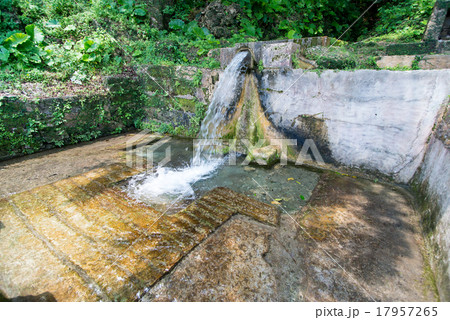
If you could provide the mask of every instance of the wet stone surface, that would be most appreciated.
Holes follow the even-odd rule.
[[[402,191],[392,187],[332,174],[324,174],[313,194],[310,203],[300,211],[280,215],[280,225],[276,227],[265,226],[245,217],[237,216],[229,221],[190,253],[167,275],[151,287],[144,299],[146,301],[386,301],[421,301],[434,299],[425,277],[421,252],[421,243],[415,214],[407,196]]]
[[[0,202],[2,229],[0,233],[0,290],[7,299],[38,297],[49,291],[52,299],[59,301],[135,300],[144,288],[152,284],[168,271],[185,255],[217,228],[235,214],[244,214],[265,224],[274,225],[278,224],[278,212],[271,206],[246,197],[225,188],[216,188],[180,212],[169,216],[128,198],[114,183],[140,172],[121,163],[90,171],[84,174],[3,198]]]
[[[403,189],[337,174],[312,172],[301,167],[277,165],[269,169],[257,166],[226,166],[216,171],[212,177],[198,182],[193,186],[198,199],[182,210],[160,218],[161,213],[148,205],[129,198],[118,183],[140,172],[121,163],[103,165],[67,179],[56,179],[49,184],[45,178],[35,182],[37,187],[15,184],[21,192],[0,198],[0,298],[16,300],[61,301],[135,300],[141,298],[145,301],[416,301],[434,300],[425,271],[418,219],[409,195]],[[105,159],[113,161],[121,148],[117,145]],[[52,167],[52,160],[47,164],[37,158],[28,160],[47,168]],[[75,174],[79,167],[61,171],[55,166],[55,173]],[[180,153],[190,154],[190,148],[180,141]],[[86,157],[86,164],[93,165],[96,158]],[[4,170],[14,174],[18,169],[13,166]],[[88,151],[94,153],[95,146],[87,146]],[[177,157],[178,165],[183,163],[183,157]],[[165,147],[159,151],[164,155]]]

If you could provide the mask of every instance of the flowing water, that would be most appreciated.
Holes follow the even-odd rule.
[[[222,146],[220,141],[222,126],[229,114],[231,109],[235,106],[240,96],[250,53],[245,51],[237,54],[225,70],[215,91],[211,102],[201,126],[198,142],[190,160],[180,164],[173,162],[167,166],[157,167],[154,172],[142,174],[132,178],[127,189],[130,196],[134,198],[151,204],[161,210],[178,209],[179,203],[187,199],[192,199],[195,195],[192,186],[195,182],[209,178],[226,160],[216,152]],[[210,145],[212,140],[216,145]]]
[[[173,138],[154,152],[154,161],[159,162],[166,156],[165,149],[170,146],[173,160],[164,167],[159,168],[154,174],[146,173],[133,177],[126,187],[129,193],[142,202],[146,203],[161,212],[173,213],[177,212],[208,191],[216,187],[226,187],[266,203],[279,202],[285,211],[289,212],[298,210],[301,206],[305,205],[318,181],[319,174],[293,165],[282,166],[278,165],[272,168],[268,168],[255,165],[243,165],[245,156],[237,156],[235,165],[228,165],[228,158],[223,159],[217,167],[214,159],[199,166],[192,166],[193,144],[191,139]]]
[[[230,112],[237,103],[242,90],[242,86],[247,68],[245,62],[250,54],[247,50],[237,54],[227,67],[219,82],[218,86],[214,93],[212,100],[208,109],[204,120],[203,120],[199,134],[199,139],[203,140],[198,142],[193,161],[194,164],[201,164],[204,160],[209,161],[215,159],[216,152],[221,146],[219,140],[222,136],[223,125]],[[212,139],[215,145],[210,145]]]

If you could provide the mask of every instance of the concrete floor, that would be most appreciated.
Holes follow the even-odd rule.
[[[174,270],[153,286],[145,297],[145,301],[361,301],[434,301],[433,291],[425,272],[418,218],[411,205],[409,196],[402,190],[394,187],[324,172],[309,202],[301,211],[294,213],[281,212],[280,224],[274,227],[261,224],[244,217],[236,217],[228,222],[181,261]]]
[[[330,173],[323,173],[307,205],[295,212],[286,212],[278,205],[270,206],[224,188],[210,192],[183,211],[160,219],[160,213],[144,204],[132,201],[117,187],[117,183],[140,171],[124,166],[125,141],[133,136],[124,135],[35,155],[1,163],[0,238],[0,292],[5,298],[14,300],[77,301],[116,300],[179,301],[421,301],[434,299],[422,254],[422,242],[417,214],[410,196],[402,189],[392,186]]]

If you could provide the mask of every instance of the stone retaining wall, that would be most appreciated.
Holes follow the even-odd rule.
[[[104,81],[104,94],[88,96],[71,96],[56,98],[33,99],[18,97],[0,97],[0,160],[83,141],[88,141],[103,136],[130,130],[150,127],[154,129],[182,135],[195,135],[202,119],[202,114],[208,105],[220,72],[212,70],[184,67],[146,66],[136,70],[134,75],[107,77]]]

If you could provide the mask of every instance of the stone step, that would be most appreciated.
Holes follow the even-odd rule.
[[[90,219],[104,230],[112,235],[112,236],[116,241],[120,241],[125,245],[132,244],[133,240],[140,236],[140,232],[136,231],[133,227],[118,219],[118,216],[109,211],[108,206],[106,207],[98,200],[96,195],[93,195],[82,189],[75,183],[69,180],[65,181],[60,181],[52,184],[67,197]]]
[[[7,199],[0,199],[0,219],[2,226],[0,233],[0,291],[9,298],[14,298],[20,296],[38,296],[48,291],[56,301],[95,301],[101,298],[89,286],[89,282],[87,282],[75,271],[61,261],[57,253],[53,251],[39,238],[27,226],[22,219],[14,213],[14,209]]]
[[[86,177],[90,179],[90,180],[94,180],[106,186],[108,186],[112,184],[123,180],[137,174],[141,172],[141,170],[129,167],[122,163],[117,163],[101,168],[95,169],[81,175]]]
[[[255,219],[261,222],[273,225],[278,225],[279,221],[279,215],[276,209],[270,205],[248,197],[244,195],[223,187],[219,187],[214,189],[214,198],[230,206],[233,206],[238,213],[246,215]]]
[[[127,281],[130,277],[131,273],[120,268],[99,249],[98,244],[88,241],[81,235],[64,224],[55,216],[54,212],[50,211],[47,206],[40,201],[30,192],[24,192],[10,197],[13,203],[40,234],[47,239],[56,248],[60,251],[64,252],[73,263],[83,269],[93,282],[97,283],[101,289],[109,298],[114,299],[115,296],[129,295],[134,293],[138,289],[132,281]]]
[[[80,176],[70,180],[89,194],[96,197],[97,200],[106,208],[115,214],[123,221],[129,224],[145,230],[149,228],[158,218],[162,214],[152,208],[141,203],[138,203],[132,199],[128,198],[126,194],[117,188],[104,186],[95,182],[93,183],[89,183],[89,179],[83,176]]]
[[[68,224],[79,228],[80,232],[95,241],[100,242],[113,243],[114,238],[111,234],[107,232],[84,213],[82,208],[81,208],[71,200],[58,189],[52,185],[47,185],[30,191],[47,204],[52,210],[57,211],[62,218],[66,220]]]
[[[83,236],[86,240],[96,244],[102,251],[102,253],[110,259],[114,261],[120,257],[131,242],[125,242],[120,238],[116,238],[109,233],[104,232],[104,230],[100,228],[91,220],[86,219],[85,215],[82,214],[82,209],[76,206],[55,188],[51,186],[45,186],[29,191],[42,201],[45,206],[58,217],[60,221],[79,234]]]
[[[29,294],[47,290],[54,291],[56,299],[65,301],[92,300],[135,300],[142,290],[153,284],[171,269],[179,260],[235,214],[241,213],[266,223],[275,225],[278,221],[278,213],[274,208],[224,188],[217,188],[209,192],[183,210],[173,215],[163,214],[130,198],[115,184],[139,171],[121,164],[101,168],[22,193],[11,196],[9,200],[2,200],[1,220],[8,223],[8,233],[0,232],[1,238],[0,248],[10,245],[2,254],[0,270],[7,270],[0,280],[0,288],[11,285],[14,290],[7,291],[10,298],[12,294]],[[54,270],[63,279],[69,278],[68,282],[60,280],[53,285],[54,275],[45,274],[46,280],[37,281],[39,274],[25,268],[28,273],[23,273],[20,267],[13,270],[13,263],[6,263],[10,256],[19,259],[14,250],[32,256],[32,247],[20,248],[22,242],[16,235],[22,235],[25,240],[41,249],[43,260],[32,260],[40,266],[35,270],[45,270],[46,260],[50,263],[50,272]],[[26,279],[16,286],[10,284],[21,275]],[[26,288],[36,280],[37,287],[31,291]],[[82,298],[76,295],[76,291],[81,292]]]

